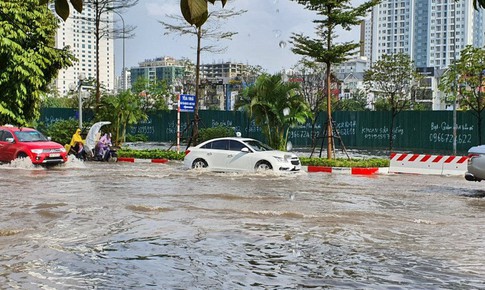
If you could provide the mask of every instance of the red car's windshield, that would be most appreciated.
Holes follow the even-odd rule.
[[[17,138],[20,142],[33,142],[44,141],[48,141],[48,140],[44,135],[37,131],[16,131],[15,134]]]

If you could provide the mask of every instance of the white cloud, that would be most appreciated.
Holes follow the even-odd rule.
[[[180,13],[180,2],[177,0],[164,0],[166,1],[150,2],[146,3],[145,6],[146,11],[148,15],[153,16],[160,18],[164,17],[165,15],[176,14]]]

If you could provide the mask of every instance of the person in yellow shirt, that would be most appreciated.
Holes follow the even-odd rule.
[[[70,144],[70,150],[77,156],[75,157],[81,158],[83,154],[84,141],[82,138],[81,133],[81,129],[78,128],[75,133],[76,134],[73,134]]]

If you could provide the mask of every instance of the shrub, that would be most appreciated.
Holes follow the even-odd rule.
[[[120,157],[125,157],[145,159],[160,159],[179,160],[183,160],[185,155],[183,151],[179,153],[175,151],[167,150],[156,149],[140,150],[122,148],[117,151],[117,155]]]
[[[388,167],[390,162],[389,159],[369,158],[371,159],[334,159],[316,158],[300,157],[301,164],[306,166],[311,165],[316,166],[339,167]]]
[[[47,126],[44,123],[40,123],[37,127],[38,130],[42,132],[46,136],[51,137],[52,140],[61,144],[69,144],[73,135],[78,127],[78,120],[72,119],[73,118],[65,120],[59,120],[54,122]]]

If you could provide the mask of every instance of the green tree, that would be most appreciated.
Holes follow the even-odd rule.
[[[393,131],[396,117],[403,109],[410,108],[412,93],[419,89],[422,76],[417,72],[413,62],[408,54],[401,53],[390,55],[385,55],[373,65],[371,69],[364,72],[364,83],[367,90],[373,93],[377,104],[390,111],[391,115],[389,134],[389,150],[392,151],[393,145]]]
[[[24,125],[38,118],[43,93],[48,91],[49,84],[56,77],[59,70],[70,66],[75,58],[69,51],[67,47],[63,49],[56,49],[54,38],[58,24],[56,19],[45,6],[38,6],[38,0],[26,0],[24,1],[0,1],[0,91],[2,95],[0,101],[0,123],[11,123],[19,125]]]
[[[337,101],[336,101],[334,105],[331,105],[334,107],[335,111],[362,111],[367,110],[366,107],[368,103],[367,102],[367,97],[364,91],[359,91],[356,93],[352,93],[350,97],[348,98],[341,99]]]
[[[108,127],[112,130],[114,137],[114,142],[117,146],[124,142],[128,125],[135,124],[142,120],[146,120],[148,116],[143,111],[140,97],[128,91],[124,91],[116,95],[111,95],[105,96],[101,99],[101,103],[96,118],[100,121],[110,121],[112,124]]]
[[[163,110],[168,110],[167,102],[172,99],[172,94],[170,91],[166,81],[164,80],[156,80],[151,82],[145,78],[138,78],[133,85],[131,89],[132,93],[140,97],[142,110],[146,113]]]
[[[471,110],[477,121],[478,135],[478,145],[482,144],[482,113],[485,108],[485,52],[482,48],[478,48],[468,45],[461,51],[459,60],[444,73],[440,80],[439,87],[440,90],[450,96],[452,101],[457,100],[461,109],[466,110]]]
[[[145,78],[138,78],[133,85],[130,91],[140,99],[141,111],[145,114],[163,111],[167,111],[168,109],[167,101],[172,99],[172,94],[169,90],[169,88],[165,80],[156,80],[151,82]],[[139,135],[139,123],[136,123],[134,135]]]
[[[318,133],[316,127],[316,123],[320,114],[325,107],[325,79],[325,69],[323,65],[303,58],[293,69],[293,74],[289,76],[289,77],[297,80],[300,84],[300,92],[310,109],[310,116],[311,128],[312,148],[315,148]]]
[[[128,8],[135,6],[138,2],[138,0],[84,0],[84,4],[90,6],[93,11],[93,17],[85,17],[80,13],[79,18],[84,21],[90,21],[94,22],[94,31],[93,31],[95,43],[94,45],[95,49],[96,82],[94,83],[95,87],[96,101],[96,110],[99,105],[102,92],[101,91],[100,73],[101,69],[100,64],[100,52],[99,52],[101,40],[111,37],[120,38],[129,38],[133,36],[133,32],[136,27],[132,26],[127,26],[123,27],[122,31],[113,27],[112,22],[107,15],[113,13],[120,15],[120,12]]]
[[[37,129],[47,136],[51,137],[53,141],[57,142],[61,144],[69,144],[71,140],[73,134],[78,127],[78,120],[72,118],[68,118],[70,119],[58,120],[50,124],[40,123],[37,127]]]
[[[238,94],[234,107],[235,110],[244,111],[247,118],[246,137],[252,137],[248,134],[250,134],[250,130],[249,130],[251,122],[252,115],[251,108],[251,101],[254,96],[254,94],[255,90],[251,87],[255,85],[253,84],[248,87],[245,87],[240,94]]]
[[[309,114],[309,107],[304,101],[298,90],[299,84],[290,82],[284,82],[280,74],[273,75],[263,74],[257,80],[254,85],[247,88],[244,93],[246,96],[246,102],[240,102],[241,107],[249,111],[256,124],[262,128],[263,133],[267,139],[269,145],[275,149],[286,150],[288,134],[289,129],[299,124],[305,123]],[[247,104],[247,97],[251,100],[250,105]]]
[[[47,97],[42,99],[41,106],[43,108],[76,108],[78,104],[78,99],[74,100],[73,98],[65,97]]]
[[[194,113],[194,122],[192,130],[192,140],[194,146],[198,143],[199,109],[199,100],[201,96],[200,91],[200,75],[201,55],[202,51],[206,51],[218,53],[223,52],[226,48],[220,49],[216,46],[209,45],[207,46],[202,46],[202,39],[210,39],[219,41],[225,39],[230,39],[238,32],[228,32],[222,31],[220,22],[246,12],[245,10],[237,11],[233,9],[215,11],[211,13],[208,12],[208,2],[214,4],[216,0],[181,0],[181,10],[183,19],[175,15],[170,15],[169,17],[180,23],[174,24],[162,21],[159,21],[169,33],[177,33],[180,35],[195,35],[197,40],[196,53],[195,78],[195,93],[196,97]],[[212,23],[208,23],[204,28],[202,27],[208,19],[212,19]],[[223,9],[228,0],[221,0]]]
[[[302,34],[293,34],[291,43],[295,46],[291,50],[297,54],[309,57],[315,61],[326,65],[326,78],[325,82],[327,102],[327,132],[329,132],[327,140],[327,159],[333,158],[332,114],[331,103],[331,77],[332,65],[339,64],[345,61],[361,44],[353,42],[334,43],[334,40],[337,36],[335,32],[338,27],[348,31],[353,27],[359,25],[372,7],[378,4],[381,0],[372,0],[356,6],[349,0],[292,0],[303,5],[308,9],[316,12],[323,18],[312,21],[316,24],[316,34],[318,38],[313,39]]]
[[[121,38],[131,38],[136,27],[123,25],[123,29],[112,28],[111,25],[112,20],[110,20],[105,16],[109,13],[114,13],[122,17],[120,13],[124,9],[132,7],[138,3],[138,0],[58,0],[54,0],[56,14],[60,16],[65,22],[70,14],[69,2],[75,10],[80,14],[79,19],[86,21],[93,21],[94,23],[95,52],[96,78],[95,86],[96,100],[96,109],[99,105],[101,96],[100,68],[99,63],[99,44],[102,39],[110,37]],[[89,5],[93,10],[94,17],[85,18],[81,13],[84,5]],[[51,0],[36,0],[41,4],[46,4]]]

